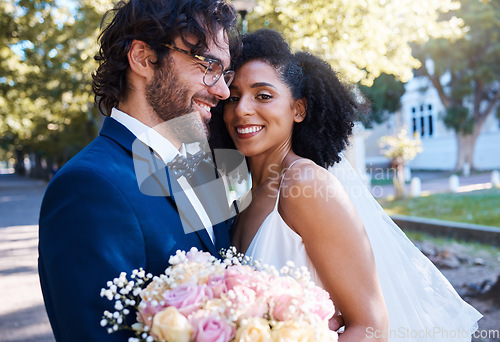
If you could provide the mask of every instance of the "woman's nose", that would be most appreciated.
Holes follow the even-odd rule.
[[[251,104],[248,100],[247,98],[242,96],[239,100],[235,108],[235,114],[239,116],[245,116],[252,115],[253,111]]]

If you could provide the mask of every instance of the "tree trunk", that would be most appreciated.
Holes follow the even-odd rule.
[[[22,147],[17,147],[15,153],[15,163],[14,170],[15,168],[15,173],[21,175],[25,175],[26,173],[26,169],[24,163],[24,151]]]
[[[31,175],[31,177],[37,179],[43,179],[43,172],[42,159],[40,153],[36,152],[34,154],[34,158],[35,162],[33,166],[32,164]]]
[[[398,199],[402,199],[406,197],[405,186],[404,165],[403,163],[397,163],[396,167],[395,168],[395,172],[393,178],[393,182],[395,190],[395,198]]]
[[[472,134],[467,134],[458,133],[456,134],[457,144],[457,160],[454,171],[462,171],[465,163],[469,164],[471,170],[475,169],[474,160],[474,155],[476,143],[480,133],[482,125],[476,123]]]

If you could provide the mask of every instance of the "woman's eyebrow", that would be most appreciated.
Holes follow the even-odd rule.
[[[269,83],[265,82],[257,82],[259,83],[255,83],[251,85],[251,88],[266,87],[270,87],[275,89],[277,88],[273,85]]]

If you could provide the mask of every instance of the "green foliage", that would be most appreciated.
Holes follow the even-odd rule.
[[[370,102],[371,107],[371,111],[369,115],[361,119],[365,127],[372,127],[372,122],[381,123],[387,120],[388,115],[397,111],[401,108],[401,98],[405,92],[405,88],[404,84],[396,79],[394,75],[382,74],[375,79],[372,86],[368,87],[363,85],[359,85],[360,91],[367,97]]]
[[[88,143],[97,133],[98,112],[93,103],[93,95],[91,87],[91,75],[97,65],[93,58],[97,51],[97,37],[102,13],[88,0],[73,1],[75,9],[70,11],[68,7],[60,6],[54,1],[13,0],[0,2],[1,24],[0,45],[0,142],[0,148],[9,151],[11,156],[17,150],[27,153],[31,152],[50,160],[63,163]]]
[[[474,123],[473,118],[470,112],[470,110],[462,106],[455,105],[446,109],[446,114],[444,115],[443,122],[447,127],[455,129],[455,131],[460,132],[466,134],[471,134],[473,129]]]
[[[419,61],[412,56],[409,42],[424,42],[430,37],[457,37],[461,35],[461,20],[454,17],[444,20],[438,20],[439,15],[457,7],[459,2],[451,0],[424,0],[418,1],[408,0],[386,1],[346,0],[259,0],[254,10],[247,16],[250,31],[266,26],[283,33],[294,49],[299,50],[306,49],[322,57],[338,70],[350,81],[355,83],[360,82],[368,87],[382,73],[395,75],[405,83],[412,77],[412,69],[420,65]]]
[[[494,112],[495,105],[500,103],[500,87],[498,81],[500,77],[500,17],[500,2],[494,1],[462,0],[461,8],[449,14],[463,19],[466,26],[466,34],[461,38],[453,40],[433,39],[421,46],[414,49],[415,55],[424,65],[426,60],[433,60],[434,68],[424,69],[424,73],[434,81],[446,110],[444,121],[447,127],[453,129],[458,133],[467,135],[480,128],[487,116]]]

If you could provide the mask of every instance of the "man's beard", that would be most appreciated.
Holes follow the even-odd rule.
[[[166,129],[176,136],[180,141],[186,143],[206,141],[208,136],[208,123],[204,123],[198,111],[193,108],[192,99],[187,98],[190,93],[188,85],[181,82],[174,68],[167,58],[163,65],[154,72],[153,80],[146,86],[146,100],[155,112],[158,117],[165,125],[162,129]]]

